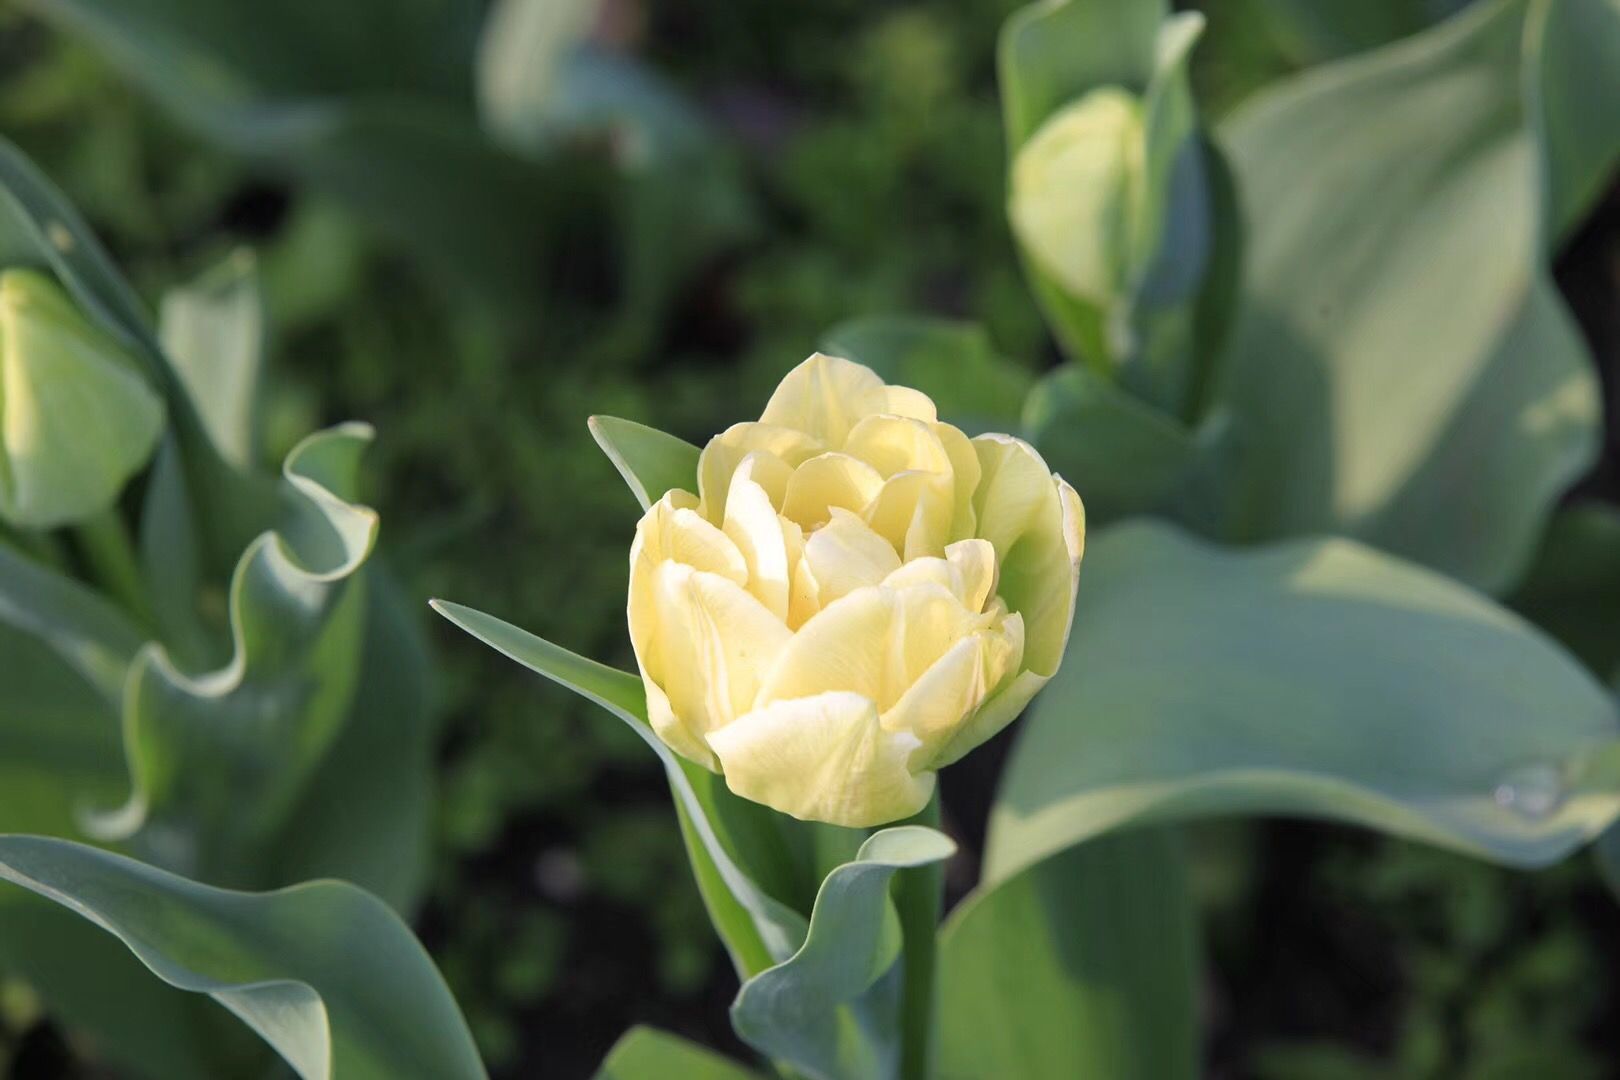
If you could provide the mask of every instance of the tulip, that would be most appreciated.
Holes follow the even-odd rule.
[[[737,424],[709,441],[699,460],[697,491],[671,490],[640,520],[631,553],[628,620],[654,731],[673,751],[724,776],[731,791],[796,817],[848,826],[874,826],[916,814],[933,796],[935,773],[1008,725],[1059,667],[1072,616],[1085,524],[1080,499],[1025,442],[1002,434],[970,438],[937,418],[933,401],[916,390],[890,385],[859,363],[816,354],[784,377],[758,422]]]
[[[129,478],[148,461],[164,424],[164,405],[123,348],[90,321],[53,278],[34,270],[10,269],[0,272],[0,518],[18,527],[47,528],[81,521],[111,506]]]
[[[1104,307],[1126,290],[1132,265],[1134,234],[1144,197],[1146,141],[1141,105],[1133,95],[1116,87],[1101,87],[1084,95],[1048,119],[1018,152],[1012,167],[1008,212],[1014,232],[1034,262],[1072,295]]]

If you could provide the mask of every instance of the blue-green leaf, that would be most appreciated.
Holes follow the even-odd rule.
[[[622,476],[645,511],[668,491],[679,488],[694,492],[700,452],[698,448],[676,437],[642,424],[609,416],[592,416],[587,424],[592,436]]]
[[[758,1074],[706,1048],[670,1033],[646,1026],[637,1026],[626,1032],[615,1044],[596,1073],[593,1080],[760,1080]]]
[[[1100,533],[1088,549],[1072,635],[1062,668],[1027,717],[992,813],[985,877],[997,882],[1079,841],[1133,823],[1204,815],[1269,813],[1331,818],[1374,827],[1518,866],[1546,865],[1591,839],[1620,814],[1620,714],[1608,692],[1570,656],[1517,616],[1451,580],[1347,540],[1303,540],[1240,553],[1204,545],[1165,525],[1125,523]]]
[[[939,959],[941,1060],[942,1080],[976,1080],[987,1077],[1063,1077],[1072,1080],[1167,1080],[1197,1076],[1199,1055],[1197,929],[1179,837],[1164,830],[1144,830],[1094,839],[1028,867],[1006,881],[984,887],[963,901],[942,929]]]
[[[160,312],[160,335],[165,351],[195,405],[206,430],[222,457],[237,468],[248,470],[256,464],[258,427],[255,408],[266,334],[264,309],[254,257],[244,248],[191,283],[165,293]]]
[[[1548,275],[1547,257],[1563,216],[1542,186],[1552,158],[1539,133],[1556,128],[1564,140],[1557,161],[1576,161],[1570,142],[1612,133],[1610,124],[1563,127],[1562,120],[1613,108],[1580,102],[1581,111],[1527,120],[1525,56],[1537,43],[1527,36],[1528,0],[1488,0],[1428,32],[1279,83],[1241,110],[1221,133],[1239,182],[1246,222],[1244,296],[1215,398],[1233,417],[1235,458],[1233,538],[1256,540],[1315,533],[1348,534],[1494,593],[1507,590],[1523,569],[1554,502],[1593,459],[1601,410],[1597,382],[1584,343]],[[1582,158],[1579,188],[1591,189],[1598,158]]]
[[[434,600],[434,609],[466,632],[510,658],[608,710],[624,722],[655,752],[664,766],[684,826],[697,841],[687,845],[712,915],[740,973],[747,976],[790,957],[803,941],[809,925],[803,916],[767,892],[739,865],[719,830],[725,825],[719,803],[732,797],[718,778],[674,754],[653,732],[646,718],[644,690],[638,677],[582,657],[492,616],[451,602]]]
[[[270,893],[242,893],[208,887],[99,849],[51,838],[0,835],[0,877],[65,906],[120,939],[154,974],[174,987],[211,996],[255,1031],[306,1080],[358,1080],[415,1077],[436,1080],[485,1076],[463,1019],[432,962],[406,926],[387,906],[358,888],[339,882],[313,882]]]
[[[955,845],[944,834],[922,826],[899,826],[878,831],[863,844],[855,859],[833,870],[821,886],[804,944],[792,957],[746,981],[731,1008],[733,1026],[741,1037],[766,1055],[819,1080],[854,1080],[895,1076],[900,1065],[898,959],[902,945],[901,928],[888,888],[897,871],[939,863],[955,853]]]

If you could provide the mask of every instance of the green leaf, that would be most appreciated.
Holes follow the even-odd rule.
[[[249,469],[256,465],[258,428],[256,414],[257,393],[265,344],[265,319],[255,260],[250,250],[241,249],[191,284],[170,290],[164,297],[159,317],[162,345],[195,404],[205,428],[222,457],[237,468]]]
[[[1270,20],[1269,29],[1295,61],[1311,65],[1381,46],[1426,29],[1461,10],[1470,0],[1379,0],[1375,3],[1325,4],[1311,0],[1262,0],[1261,7]]]
[[[1329,818],[1370,826],[1520,867],[1549,864],[1598,834],[1620,811],[1620,722],[1613,699],[1569,656],[1513,614],[1448,579],[1344,539],[1303,540],[1236,553],[1194,541],[1166,525],[1126,523],[1103,532],[1088,549],[1073,632],[1063,666],[1027,717],[993,810],[984,876],[998,882],[1075,843],[1132,823],[1206,815],[1268,813]]]
[[[637,1026],[626,1032],[616,1043],[594,1076],[594,1080],[757,1080],[759,1075],[706,1048],[675,1035],[645,1026]]]
[[[1513,608],[1551,634],[1579,657],[1598,678],[1613,685],[1620,681],[1620,510],[1609,504],[1589,501],[1566,506],[1553,517],[1534,562],[1508,602]]]
[[[873,316],[841,322],[824,336],[820,351],[856,361],[872,368],[887,381],[920,389],[934,399],[941,416],[970,429],[970,434],[1005,428],[1017,419],[1032,381],[1031,373],[997,353],[983,327],[978,324],[930,317],[898,316]]]
[[[1620,105],[1620,5],[1613,0],[1536,0],[1531,9],[1526,35],[1528,104],[1545,156],[1543,217],[1549,224],[1549,240],[1563,240],[1605,193],[1620,155],[1620,130],[1612,121]]]
[[[900,1062],[898,1011],[900,1007],[897,961],[902,945],[901,927],[888,890],[896,872],[944,861],[957,850],[946,835],[922,826],[901,826],[880,830],[864,843],[854,860],[833,870],[822,884],[803,946],[790,958],[744,982],[730,1010],[736,1033],[764,1054],[820,1080],[896,1076]]]
[[[696,875],[720,934],[741,974],[751,975],[792,955],[803,941],[809,925],[803,916],[763,890],[736,860],[719,830],[725,821],[723,800],[735,800],[717,777],[675,755],[653,733],[645,715],[645,696],[639,678],[580,656],[492,616],[448,601],[431,601],[434,610],[488,646],[611,712],[626,724],[655,752],[664,766],[684,827],[698,842],[688,844]]]
[[[1196,1076],[1199,1047],[1197,929],[1179,837],[1161,829],[1096,838],[1030,866],[1011,878],[975,892],[955,910],[942,931],[940,948],[942,1080],[975,1080],[986,1077],[1064,1077],[1073,1080],[1156,1080]]]
[[[1507,589],[1520,572],[1557,497],[1592,461],[1600,410],[1597,384],[1585,348],[1546,271],[1548,228],[1543,219],[1545,154],[1521,102],[1526,2],[1491,0],[1424,34],[1277,84],[1234,117],[1222,134],[1239,181],[1247,223],[1245,292],[1216,398],[1232,415],[1237,446],[1233,537],[1252,541],[1317,532],[1350,535],[1494,593]]]
[[[306,1080],[417,1077],[439,1079],[485,1076],[465,1024],[429,957],[403,922],[375,897],[342,882],[314,882],[271,893],[242,893],[208,887],[99,849],[50,838],[0,835],[0,876],[78,913],[117,937],[158,977],[175,987],[212,996],[267,1041]]]
[[[238,563],[228,596],[232,654],[226,666],[200,675],[183,672],[160,645],[146,648],[133,666],[126,692],[123,729],[133,791],[125,808],[93,821],[98,837],[123,840],[137,835],[163,863],[223,882],[255,882],[259,851],[286,819],[313,770],[340,731],[355,691],[365,608],[357,571],[369,554],[377,532],[376,514],[352,502],[360,456],[372,436],[368,426],[348,425],[309,437],[289,454],[283,473],[281,526],[253,541]]]
[[[678,488],[694,491],[700,450],[683,440],[642,424],[609,416],[592,416],[588,422],[590,433],[632,490],[643,510],[648,509],[667,492]]]
[[[117,735],[117,715],[129,667],[141,644],[141,635],[127,617],[95,592],[0,543],[0,829],[72,833],[76,815],[96,799],[116,799],[125,771]]]
[[[1070,363],[1039,381],[1025,403],[1024,428],[1047,462],[1083,495],[1089,522],[1104,524],[1122,517],[1167,509],[1181,494],[1199,458],[1200,448],[1192,433],[1169,415],[1089,369]]]
[[[415,608],[388,574],[376,568],[368,570],[360,672],[347,719],[312,774],[265,860],[272,866],[266,880],[281,882],[337,876],[368,889],[408,917],[428,884],[432,850],[435,778],[439,716],[433,664]]]

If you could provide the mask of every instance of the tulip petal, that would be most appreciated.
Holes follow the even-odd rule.
[[[1050,677],[1025,669],[1017,675],[1009,685],[986,700],[978,711],[952,735],[930,764],[933,769],[943,768],[953,763],[994,736],[1019,716],[1035,695],[1046,685]]]
[[[969,612],[948,589],[932,583],[898,589],[878,587],[858,589],[824,607],[793,635],[765,679],[758,702],[804,697],[831,690],[846,690],[872,698],[881,712],[895,703],[923,673],[960,640],[987,628],[996,617]]]
[[[954,499],[953,516],[949,534],[958,537],[975,535],[977,516],[974,509],[973,496],[980,482],[982,471],[972,443],[962,431],[950,424],[941,423],[934,425],[934,432],[946,451],[952,466]]]
[[[959,641],[938,660],[881,716],[885,730],[910,732],[921,743],[911,762],[914,768],[931,768],[940,749],[962,729],[964,719],[978,712],[986,700],[1017,677],[1023,651],[1023,622],[1015,612],[998,626]]]
[[[1035,450],[1022,440],[1003,435],[984,435],[972,440],[984,474],[974,500],[981,536],[994,544],[1000,569],[998,592],[1010,608],[1023,614],[1027,633],[1026,662],[1033,671],[1049,676],[1057,670],[1068,635],[1084,539],[1084,510],[1078,496],[1069,485],[1053,476]]]
[[[821,443],[803,431],[765,423],[739,423],[711,439],[699,455],[698,480],[701,511],[704,517],[717,524],[724,520],[725,503],[732,476],[744,459],[755,453],[778,459],[791,469],[825,449]]]
[[[746,588],[768,609],[784,622],[788,617],[790,569],[798,563],[803,541],[798,525],[779,516],[765,488],[754,479],[756,472],[771,472],[770,462],[783,469],[780,461],[754,454],[746,458],[733,476],[725,508],[724,533],[735,545],[747,566]]]
[[[884,479],[905,471],[924,471],[949,476],[952,472],[952,459],[936,430],[936,425],[901,416],[875,415],[861,420],[853,429],[843,447],[844,452],[870,464]]]
[[[854,427],[862,418],[887,411],[891,403],[889,389],[878,375],[869,368],[845,359],[816,353],[789,372],[778,385],[761,416],[761,423],[775,425],[808,433],[832,448],[841,448]],[[896,396],[902,406],[907,403]]]
[[[830,520],[832,508],[841,508],[859,513],[864,511],[885,485],[882,476],[868,464],[846,454],[834,452],[819,455],[803,462],[793,473],[787,484],[781,512],[806,530],[815,529]]]
[[[661,738],[683,756],[714,769],[714,760],[703,741],[705,734],[728,723],[751,707],[764,672],[770,670],[791,635],[782,621],[742,587],[727,578],[668,561],[653,569],[646,609],[632,613],[633,646],[648,691],[650,720]]]
[[[838,691],[768,704],[709,734],[708,741],[721,764],[728,786],[736,794],[793,816],[851,827],[872,826],[911,816],[923,808],[933,793],[934,774],[913,775],[906,766],[919,741],[908,733],[884,731],[874,701],[856,693]]]
[[[843,509],[833,508],[831,522],[811,533],[804,545],[804,553],[795,582],[798,618],[789,621],[796,628],[823,607],[859,588],[877,585],[902,566],[892,545],[872,531],[860,518]]]

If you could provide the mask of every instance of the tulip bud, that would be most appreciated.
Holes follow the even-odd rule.
[[[111,505],[129,478],[148,461],[163,426],[164,404],[138,370],[134,361],[111,337],[94,325],[51,277],[34,270],[10,269],[0,272],[0,518],[18,527],[45,528],[79,521]]]
[[[628,619],[654,730],[676,752],[723,775],[735,793],[799,818],[866,827],[914,815],[932,796],[935,772],[1004,728],[1057,669],[1070,629],[1085,518],[1079,497],[1023,442],[1001,434],[970,438],[937,418],[933,401],[917,390],[887,385],[866,366],[817,354],[785,376],[758,422],[738,424],[710,440],[700,457],[696,492],[670,490],[642,516],[632,548]]]
[[[1141,105],[1133,95],[1115,86],[1092,90],[1049,118],[1019,150],[1012,167],[1009,210],[1012,227],[1031,258],[1069,293],[1102,307],[1126,291],[1132,266],[1134,234],[1144,198],[1146,147]]]

